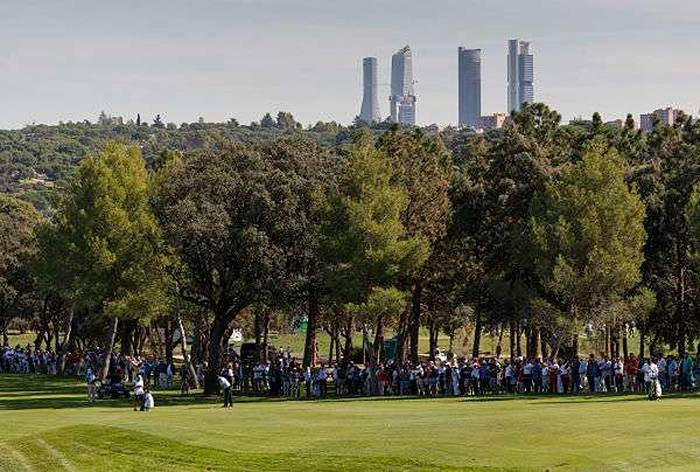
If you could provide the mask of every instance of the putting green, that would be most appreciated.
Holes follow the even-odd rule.
[[[239,399],[232,410],[222,410],[218,403],[198,397],[182,398],[174,393],[155,393],[156,409],[149,413],[135,412],[122,400],[86,404],[83,387],[74,381],[28,376],[0,375],[0,416],[3,434],[0,438],[0,471],[72,471],[335,470],[552,470],[698,470],[700,462],[700,396],[669,397],[660,402],[649,402],[642,396],[570,397],[551,396],[474,399],[449,398],[431,399],[359,399],[316,401],[285,401],[251,398]]]

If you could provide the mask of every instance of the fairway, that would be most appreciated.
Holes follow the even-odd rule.
[[[496,397],[482,400],[455,398],[425,399],[359,399],[316,401],[286,401],[239,397],[233,410],[222,410],[217,403],[199,398],[183,399],[172,393],[156,395],[156,409],[149,413],[133,412],[124,401],[102,401],[93,406],[85,404],[82,386],[72,381],[5,375],[0,376],[0,415],[3,427],[0,458],[1,471],[48,471],[289,470],[696,470],[700,457],[699,434],[700,396],[668,398],[652,404],[640,396],[582,397]]]

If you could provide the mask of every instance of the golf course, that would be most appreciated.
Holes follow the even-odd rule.
[[[265,470],[531,470],[535,471],[598,470],[696,470],[700,459],[700,438],[698,434],[700,395],[669,396],[658,402],[649,402],[644,395],[581,397],[548,395],[509,397],[417,399],[377,399],[365,398],[314,401],[237,397],[234,409],[223,410],[215,398],[208,399],[198,395],[182,398],[178,392],[159,392],[155,394],[156,406],[152,412],[134,412],[127,400],[103,400],[88,405],[82,383],[75,380],[35,376],[0,375],[0,417],[3,426],[0,444],[0,471],[155,471],[178,470],[194,471]]]

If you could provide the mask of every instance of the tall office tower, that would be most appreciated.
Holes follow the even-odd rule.
[[[363,98],[359,118],[368,123],[377,122],[381,121],[381,115],[379,110],[379,106],[377,90],[378,89],[377,78],[377,59],[373,57],[367,57],[363,59]]]
[[[392,55],[391,83],[390,108],[390,117],[392,122],[410,125],[415,125],[415,105],[416,99],[413,88],[412,58],[412,54],[409,46],[407,45]]]
[[[466,49],[460,46],[458,49],[458,126],[469,126],[476,129],[481,128],[481,49]]]
[[[509,111],[520,111],[521,107],[523,103],[533,103],[534,99],[534,60],[533,56],[530,52],[530,43],[516,39],[508,42],[507,74],[508,88],[507,94]]]

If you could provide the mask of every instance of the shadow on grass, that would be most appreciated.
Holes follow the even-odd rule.
[[[0,378],[0,411],[42,409],[90,408],[98,407],[117,408],[127,408],[133,405],[133,399],[98,400],[92,404],[87,402],[85,385],[73,378],[57,378],[48,376],[32,375],[2,374]],[[436,397],[400,396],[365,397],[361,396],[333,397],[314,399],[258,396],[243,394],[235,397],[235,402],[240,404],[253,403],[311,402],[318,403],[373,402],[421,401],[463,401],[467,403],[480,403],[514,401],[528,401],[538,404],[565,404],[611,402],[625,402],[646,401],[646,394],[611,394],[589,395],[528,394],[516,395],[511,394],[476,397],[440,396]],[[156,391],[153,391],[156,407],[216,405],[222,402],[221,397],[207,396],[197,393],[187,396],[181,396],[177,390]],[[662,397],[667,400],[678,398],[700,398],[697,393],[687,392],[674,392]]]

